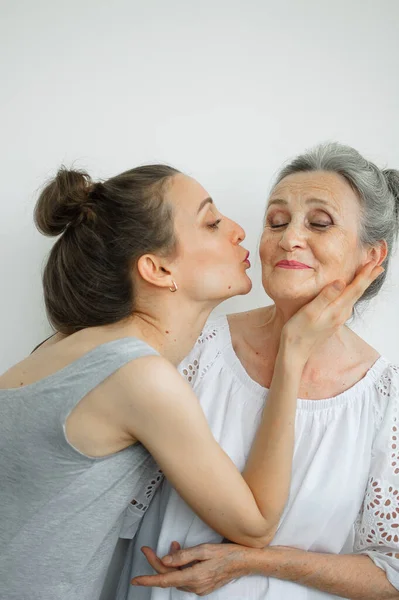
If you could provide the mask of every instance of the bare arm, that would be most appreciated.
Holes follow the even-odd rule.
[[[315,345],[324,340],[346,321],[351,312],[353,304],[382,270],[369,264],[345,291],[332,285],[326,287],[313,302],[296,314],[284,328],[269,397],[243,477],[214,439],[199,404],[190,388],[180,377],[172,366],[160,357],[149,357],[135,361],[128,366],[125,398],[134,393],[123,417],[130,434],[144,444],[163,470],[166,476],[182,497],[205,522],[228,539],[248,546],[263,547],[270,542],[274,534],[288,495],[291,472],[296,402],[302,370]]]
[[[223,536],[248,546],[262,547],[270,541],[277,524],[268,514],[267,498],[270,490],[270,477],[267,471],[267,462],[263,454],[255,459],[256,468],[263,473],[262,479],[269,479],[269,485],[265,486],[262,481],[258,487],[254,477],[250,487],[232,461],[215,440],[199,403],[191,388],[171,365],[164,358],[151,356],[139,359],[129,364],[127,379],[124,383],[125,390],[116,390],[119,422],[124,422],[130,435],[141,442],[153,456],[168,479],[182,497],[201,518]],[[296,383],[292,376],[281,382],[280,395],[290,394],[292,404],[296,401],[300,375],[298,371]],[[127,390],[135,394],[120,413],[120,397],[128,397]],[[258,428],[261,435],[268,425],[266,421]],[[264,459],[266,468],[261,467]],[[287,461],[291,461],[291,457],[287,455]]]
[[[354,600],[399,600],[399,592],[388,580],[384,571],[375,565],[369,557],[364,555],[340,555],[316,553],[291,548],[274,546],[262,550],[229,544],[206,544],[173,553],[172,560],[167,566],[149,549],[145,547],[144,552],[150,564],[160,574],[151,576],[136,577],[133,581],[134,585],[183,588],[200,596],[206,595],[239,577],[256,574],[293,582],[331,594]],[[175,568],[199,560],[194,566],[181,570]]]
[[[260,562],[255,571],[263,574],[270,569],[270,576],[291,581],[332,594],[349,598],[353,600],[386,600],[399,598],[399,593],[387,579],[384,571],[376,566],[368,556],[362,555],[339,555],[315,553],[281,547],[273,549],[275,553],[272,560],[273,565],[266,566],[267,558],[259,556]]]
[[[273,539],[276,530],[288,496],[291,480],[292,460],[294,448],[296,405],[301,377],[306,360],[289,342],[282,340],[275,365],[273,377],[260,425],[252,446],[243,475],[244,479],[253,491],[259,507],[262,512],[268,519],[268,535],[267,544]]]

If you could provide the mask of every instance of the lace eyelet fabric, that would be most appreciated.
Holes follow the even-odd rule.
[[[186,380],[192,385],[198,380],[201,380],[221,354],[220,350],[216,349],[215,353],[210,355],[206,352],[204,352],[204,344],[217,339],[218,335],[218,331],[215,328],[208,331],[201,333],[191,354],[188,362],[182,365],[181,373]],[[199,358],[192,358],[196,353],[197,349]]]
[[[399,541],[399,490],[391,485],[382,483],[371,478],[368,488],[362,513],[357,522],[357,537],[354,550],[360,553],[369,547],[371,551],[377,547],[386,547],[377,550],[391,557],[399,558],[399,553],[389,550],[393,547],[398,547]]]
[[[163,473],[161,469],[158,469],[148,483],[145,488],[138,496],[131,501],[131,504],[137,509],[145,513],[153,497],[163,478]]]
[[[200,337],[198,339],[197,343],[202,344],[206,343],[205,342],[210,340],[216,337],[217,335],[217,330],[215,329],[210,330],[212,331],[208,331],[205,333],[201,333]]]
[[[191,383],[195,377],[198,371],[199,364],[198,360],[193,360],[193,362],[188,364],[182,371],[182,373],[188,381],[189,382]]]
[[[398,411],[398,390],[394,380],[399,371],[396,366],[391,366],[379,379],[376,385],[379,395],[386,400],[385,414],[382,418],[381,410],[377,411],[378,426],[383,419],[383,442],[378,449],[378,461],[379,467],[371,470],[362,510],[356,523],[357,536],[355,547],[356,551],[363,551],[368,548],[372,551],[377,547],[379,552],[393,558],[399,558],[399,553],[395,552],[395,548],[399,550],[399,434]]]
[[[207,362],[204,366],[201,366],[198,360],[195,360],[184,367],[181,372],[182,374],[190,384],[193,384],[197,379],[201,380],[212,366],[221,353],[219,350],[213,357],[212,359]]]
[[[386,372],[382,375],[378,381],[377,385],[377,389],[381,396],[386,397],[390,397],[394,394],[395,390],[395,386],[393,383],[392,372],[398,375],[399,371],[399,367],[395,365],[391,365],[390,370]]]

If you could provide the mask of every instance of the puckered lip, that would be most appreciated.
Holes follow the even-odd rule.
[[[249,261],[250,252],[248,250],[245,257],[243,260],[243,262]]]
[[[307,264],[292,260],[281,260],[275,265],[277,266],[291,268],[311,269],[311,267]]]

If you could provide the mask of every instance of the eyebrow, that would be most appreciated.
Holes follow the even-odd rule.
[[[213,202],[212,198],[209,197],[205,199],[200,203],[197,213],[198,215],[207,204],[213,204]]]
[[[321,204],[333,209],[334,209],[330,202],[327,201],[319,198],[310,198],[305,201],[306,204]],[[288,205],[288,201],[281,199],[274,199],[269,203],[268,207],[272,206],[273,205]]]

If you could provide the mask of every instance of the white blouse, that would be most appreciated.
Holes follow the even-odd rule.
[[[320,400],[297,399],[296,436],[290,494],[273,544],[294,547],[315,552],[336,553],[365,553],[386,573],[390,582],[399,589],[399,416],[399,369],[380,357],[362,380],[336,397]],[[221,317],[207,325],[189,356],[181,364],[180,370],[191,384],[199,399],[215,437],[241,471],[244,467],[256,431],[268,391],[249,377],[233,349],[227,318]],[[151,570],[140,552],[141,545],[155,546],[160,556],[167,554],[171,540],[178,540],[183,548],[209,542],[220,542],[221,538],[197,517],[168,483],[164,482],[163,486],[146,513],[137,536],[131,543],[120,584],[118,599],[141,600],[187,600],[198,596],[173,589],[129,587],[129,578],[141,574],[149,574]],[[206,597],[216,600],[319,600],[338,597],[286,581],[256,575],[236,580]],[[129,514],[121,537],[129,537]]]

